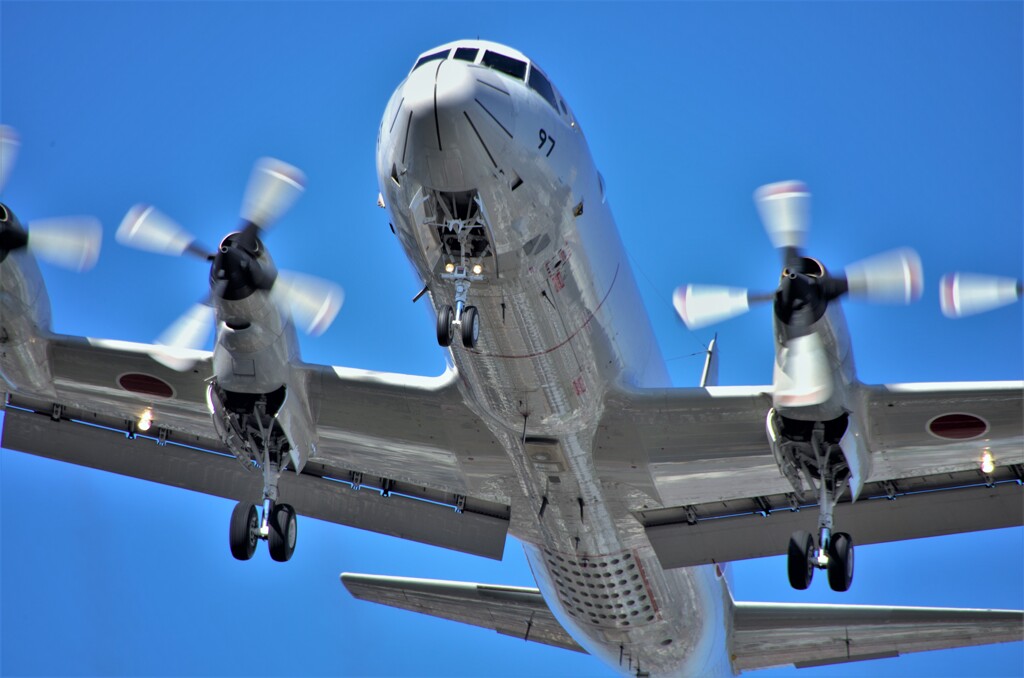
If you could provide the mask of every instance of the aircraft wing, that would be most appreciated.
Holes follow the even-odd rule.
[[[734,605],[733,626],[729,640],[734,670],[743,671],[793,664],[797,669],[864,660],[895,657],[906,653],[1007,642],[1020,641],[1024,632],[1024,612],[1009,610],[966,609],[854,605],[797,604],[741,602]]]
[[[343,573],[340,580],[355,598],[494,630],[501,634],[580,652],[585,652],[563,628],[551,612],[538,589],[449,581]]]
[[[299,368],[321,440],[301,474],[284,473],[280,482],[281,500],[292,504],[299,514],[498,559],[502,554],[510,517],[503,481],[512,475],[499,444],[463,402],[456,376],[451,371],[436,379],[302,364]],[[52,386],[46,393],[6,393],[2,446],[12,449],[237,500],[261,501],[261,476],[237,461],[216,435],[206,400],[210,353],[195,352],[199,361],[190,371],[178,372],[165,367],[149,356],[154,346],[56,335],[45,339]],[[143,433],[137,422],[149,410],[153,427]]]
[[[610,396],[595,444],[595,458],[602,480],[633,485],[648,499],[635,509],[664,567],[677,567],[783,554],[790,535],[797,530],[816,531],[817,512],[814,501],[798,501],[777,466],[767,441],[765,422],[771,405],[770,387],[711,387],[649,390],[619,390]],[[835,520],[859,545],[1023,525],[1024,503],[1020,480],[1024,479],[1024,382],[988,382],[865,386],[859,389],[868,424],[866,435],[873,468],[856,503],[845,494],[835,510]],[[929,433],[928,425],[935,417],[950,413],[968,413],[983,419],[990,426],[984,436],[965,440],[944,440]],[[989,474],[980,470],[983,451],[988,450],[996,467]]]

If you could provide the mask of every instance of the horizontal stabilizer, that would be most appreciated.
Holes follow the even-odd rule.
[[[554,617],[539,590],[535,588],[504,586],[451,581],[343,573],[340,580],[355,598],[494,630],[502,634],[579,652],[585,652],[571,637]]]
[[[735,670],[742,671],[787,665],[803,668],[871,659],[893,657],[914,652],[1018,641],[1024,639],[1024,610],[1000,610],[852,605],[758,603],[735,603],[730,652]]]

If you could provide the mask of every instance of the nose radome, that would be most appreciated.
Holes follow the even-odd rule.
[[[460,61],[447,60],[423,65],[409,76],[404,87],[404,107],[412,112],[410,141],[420,150],[443,153],[453,151],[476,153],[485,147],[492,156],[503,149],[507,141],[512,138],[512,107],[510,94],[485,83],[497,78],[488,72]]]

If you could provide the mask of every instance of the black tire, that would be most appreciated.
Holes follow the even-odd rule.
[[[798,531],[791,536],[788,549],[788,574],[790,583],[793,588],[799,590],[804,590],[808,588],[813,578],[814,566],[812,560],[814,553],[814,540],[808,532]]]
[[[464,309],[462,316],[462,320],[461,329],[463,345],[467,348],[475,348],[479,339],[480,327],[479,314],[477,310],[474,306],[469,306]]]
[[[440,346],[447,347],[451,345],[454,335],[454,313],[451,306],[445,305],[439,309],[437,317],[437,339]]]
[[[231,552],[236,559],[244,561],[251,559],[255,551],[258,538],[259,522],[256,507],[250,503],[240,502],[235,507],[230,518],[229,531],[229,540]]]
[[[292,556],[295,548],[297,535],[297,527],[296,514],[293,508],[287,504],[277,504],[272,507],[269,525],[268,545],[272,559],[279,562],[287,562]]]
[[[827,569],[829,584],[834,591],[841,592],[847,591],[852,583],[854,571],[854,547],[852,539],[848,533],[835,533],[831,538],[828,549],[829,560]]]

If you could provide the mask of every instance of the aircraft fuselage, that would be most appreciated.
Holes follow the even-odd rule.
[[[620,671],[632,674],[731,674],[724,647],[727,592],[720,570],[710,567],[663,571],[633,511],[661,504],[657,498],[619,487],[596,472],[594,443],[608,385],[619,383],[637,387],[668,386],[667,372],[582,131],[556,90],[526,73],[527,59],[514,50],[492,43],[469,41],[435,49],[447,55],[420,63],[394,93],[382,119],[377,155],[378,177],[397,234],[438,311],[453,303],[457,290],[449,270],[458,265],[480,266],[466,296],[481,318],[479,344],[466,349],[457,338],[449,354],[462,379],[466,399],[506,449],[516,473],[518,494],[512,496],[512,533],[523,542],[537,582],[556,617],[586,649]]]

